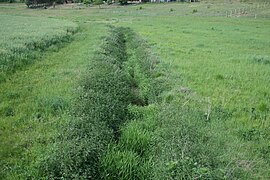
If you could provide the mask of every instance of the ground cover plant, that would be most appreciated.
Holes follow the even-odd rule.
[[[122,7],[115,6],[89,7],[62,5],[53,9],[41,10],[27,9],[22,5],[0,5],[0,14],[10,15],[15,13],[21,16],[43,16],[52,19],[63,19],[75,22],[81,29],[70,44],[46,55],[34,64],[14,73],[7,81],[1,84],[1,167],[1,176],[5,179],[15,179],[30,177],[64,177],[83,178],[100,177],[104,179],[231,179],[263,179],[269,177],[269,91],[270,86],[269,79],[269,19],[270,11],[269,4],[263,2],[203,1],[199,3],[144,4]],[[94,103],[114,103],[119,97],[112,82],[116,82],[118,78],[127,83],[131,94],[125,96],[125,108],[116,111],[112,108],[84,109],[84,105],[91,107]],[[102,36],[108,37],[108,25],[127,27],[122,29],[125,39],[124,53],[119,52],[116,56],[110,57],[111,51],[117,51],[116,47],[104,43]],[[101,115],[106,112],[117,115],[111,117],[98,115],[104,119],[88,126],[81,125],[98,117],[88,118],[73,114],[72,107],[81,105],[77,113],[81,114],[80,110],[90,113],[97,112]],[[78,95],[88,89],[78,88],[83,82],[94,83],[96,75],[107,81],[90,85],[85,98],[94,100],[87,104],[85,100],[78,101]],[[77,130],[67,136],[61,136],[61,132],[70,132],[62,127],[72,127]],[[157,53],[159,58],[151,58],[150,65],[156,65],[149,71],[149,63],[145,58]],[[99,148],[103,149],[98,156],[90,154]],[[122,118],[118,125],[113,125],[119,114]],[[93,132],[93,139],[82,136]],[[115,94],[115,99],[106,98],[110,93]],[[92,170],[87,169],[90,162],[95,164]],[[84,128],[89,129],[84,133],[76,133]],[[97,145],[85,149],[88,143]],[[106,74],[110,74],[112,81],[105,78]],[[59,133],[64,143],[59,143]],[[114,79],[116,73],[125,73],[118,76]],[[88,162],[88,157],[97,157]],[[71,172],[66,177],[62,172]],[[94,87],[101,87],[100,93]],[[148,42],[140,41],[145,37]],[[101,66],[101,72],[96,68]],[[76,142],[77,134],[80,138]],[[117,58],[122,59],[120,64]],[[86,64],[91,64],[87,69]],[[99,128],[104,130],[94,131]]]

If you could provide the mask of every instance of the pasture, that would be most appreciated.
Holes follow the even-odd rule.
[[[26,65],[31,63],[39,53],[38,51],[42,51],[51,46],[51,49],[58,48],[54,46],[54,45],[60,42],[67,41],[70,37],[77,29],[77,25],[71,22],[45,18],[38,18],[18,16],[11,16],[1,15],[1,33],[2,37],[0,41],[1,46],[0,77],[0,81],[5,81],[6,75],[10,74],[18,69],[22,68]],[[50,26],[47,25],[50,24]]]
[[[0,179],[50,178],[115,179],[266,179],[270,177],[270,46],[270,3],[262,1],[254,2],[203,1],[199,3],[178,3],[142,4],[123,6],[112,5],[92,6],[85,6],[73,4],[59,5],[55,8],[41,9],[27,9],[24,4],[0,4],[0,93]]]

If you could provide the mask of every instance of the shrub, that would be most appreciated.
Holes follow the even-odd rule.
[[[52,3],[54,2],[58,4],[63,4],[64,2],[64,0],[25,0],[25,5],[26,3],[27,7],[41,7],[46,6],[54,4]]]
[[[92,3],[92,1],[90,0],[83,0],[83,3],[87,5]],[[80,3],[80,2],[79,1],[79,3]]]

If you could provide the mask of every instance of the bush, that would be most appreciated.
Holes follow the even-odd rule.
[[[82,2],[87,5],[92,3],[92,1],[90,0],[83,0]],[[78,3],[80,3],[79,1]]]

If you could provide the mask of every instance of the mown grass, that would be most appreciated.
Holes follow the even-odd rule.
[[[269,37],[269,7],[258,9],[255,3],[251,4],[241,3],[220,3],[176,4],[151,4],[123,7],[114,7],[73,9],[69,6],[61,6],[56,10],[25,10],[23,6],[7,8],[2,8],[0,13],[10,14],[15,13],[30,16],[47,16],[73,20],[86,28],[82,31],[99,36],[104,34],[104,24],[111,24],[130,27],[148,40],[154,52],[158,54],[168,65],[168,77],[165,82],[171,87],[170,91],[164,91],[161,99],[163,103],[154,106],[153,110],[141,113],[134,107],[133,111],[140,116],[136,119],[144,119],[124,126],[122,131],[123,137],[122,143],[128,145],[131,149],[126,150],[126,146],[109,149],[108,157],[113,165],[124,157],[135,166],[130,172],[142,172],[150,165],[152,179],[190,179],[194,178],[215,179],[229,179],[233,178],[248,179],[269,178],[269,86]],[[252,12],[242,16],[225,17],[227,11],[238,9],[240,7],[252,7]],[[146,105],[147,93],[140,92],[138,96],[143,98],[142,104]],[[142,137],[134,140],[135,147],[129,144],[131,137]],[[9,155],[11,161],[16,161],[20,156]],[[18,92],[13,92],[8,97],[18,98]],[[7,107],[7,115],[11,115],[15,112]],[[126,163],[122,166],[111,169],[106,169],[117,173],[116,168],[123,168]],[[76,47],[80,49],[85,46],[78,41]],[[140,146],[147,147],[147,151],[134,148]],[[13,87],[5,85],[7,93]],[[22,125],[18,125],[16,131],[24,129]],[[150,129],[150,136],[143,127]],[[6,100],[5,102],[10,104],[16,101]],[[26,108],[23,112],[35,112]],[[20,142],[19,138],[13,138],[14,142]],[[68,86],[63,86],[62,90],[68,90]],[[151,143],[146,143],[151,136]],[[41,147],[36,153],[41,154]],[[4,173],[11,172],[7,168]],[[58,128],[53,122],[52,127]],[[79,55],[80,50],[74,50]],[[14,147],[10,142],[8,147]],[[142,159],[138,154],[144,154]],[[15,80],[21,76],[14,76]],[[114,155],[119,158],[113,160]],[[80,63],[73,62],[74,66]],[[90,50],[83,49],[85,53]],[[5,134],[3,138],[9,139]],[[48,93],[53,98],[53,93]],[[93,30],[94,26],[99,30]],[[146,85],[149,81],[143,81]],[[21,99],[27,99],[23,95]],[[11,129],[11,125],[5,129]],[[18,170],[12,169],[18,174]],[[127,169],[121,169],[123,173]],[[96,44],[97,40],[91,44]],[[45,126],[44,131],[48,130]],[[36,139],[32,142],[37,143]]]

